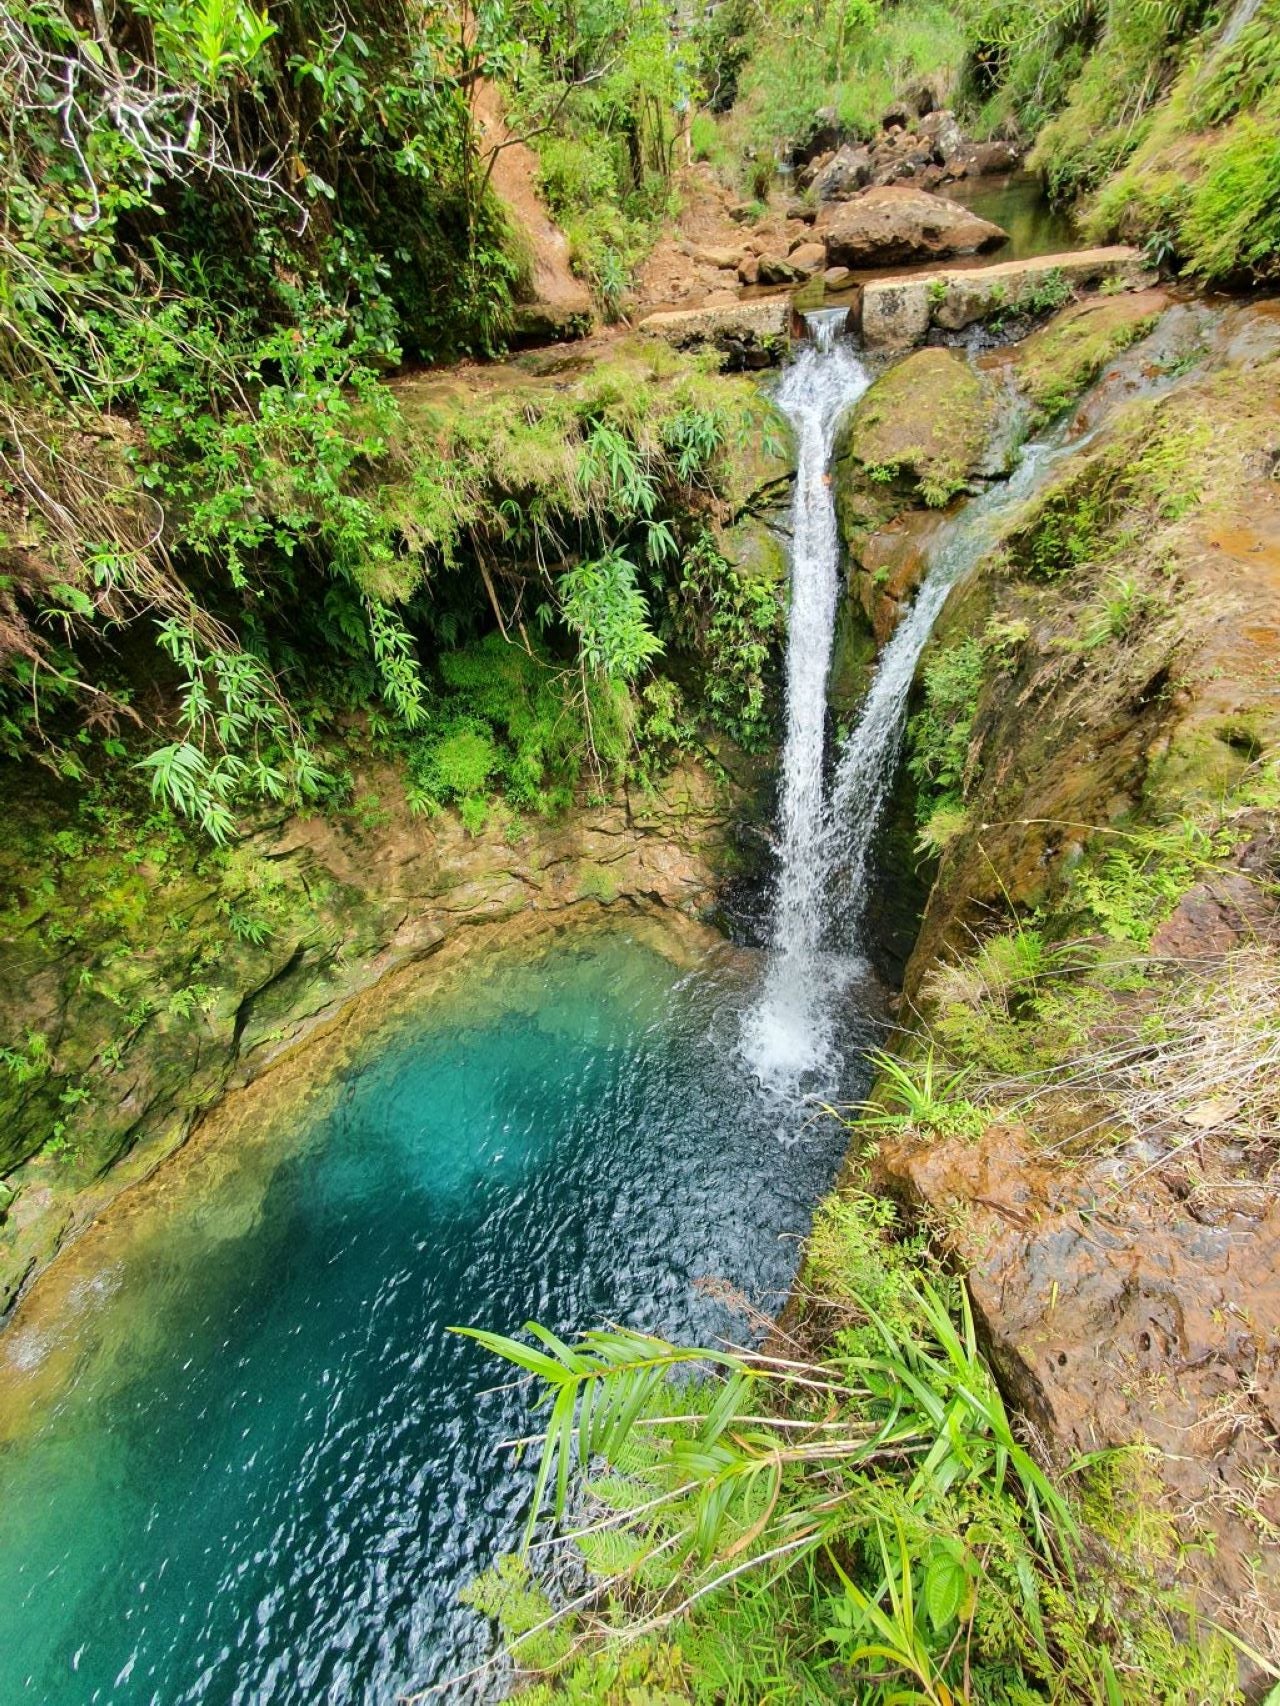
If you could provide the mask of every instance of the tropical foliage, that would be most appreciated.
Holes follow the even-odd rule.
[[[531,1323],[523,1340],[471,1329],[469,1336],[531,1377],[546,1413],[523,1556],[506,1560],[467,1591],[467,1600],[499,1623],[532,1701],[636,1698],[729,1703],[838,1701],[1026,1706],[1033,1702],[1173,1702],[1236,1698],[1229,1648],[1210,1633],[1195,1646],[1179,1642],[1176,1603],[1155,1589],[1145,1604],[1125,1600],[1095,1569],[1099,1540],[1085,1535],[1086,1514],[1112,1517],[1125,1480],[1108,1458],[1077,1465],[1066,1483],[1051,1479],[1028,1448],[980,1352],[965,1290],[933,1269],[918,1240],[903,1239],[890,1207],[853,1191],[820,1209],[801,1295],[808,1300],[808,1346],[789,1339],[755,1350],[689,1350],[625,1329],[591,1331],[572,1344]],[[540,1578],[548,1544],[576,1548],[594,1573],[587,1590],[557,1607]],[[612,1692],[623,1662],[655,1693]],[[549,1543],[543,1515],[560,1524],[560,1539]]]
[[[608,297],[666,199],[683,71],[669,53],[665,15],[645,0],[630,0],[582,19],[568,9],[421,7],[383,0],[347,10],[296,0],[257,10],[245,0],[139,0],[90,11],[34,0],[0,20],[0,73],[13,139],[0,172],[6,211],[0,241],[0,748],[18,762],[35,756],[75,781],[99,766],[138,764],[152,795],[224,842],[252,802],[322,800],[342,784],[337,720],[356,711],[407,740],[457,744],[456,720],[478,715],[452,691],[446,657],[497,629],[559,688],[561,734],[530,746],[487,724],[502,750],[486,777],[516,768],[543,801],[588,767],[599,777],[626,766],[650,722],[636,714],[678,573],[682,531],[702,539],[719,456],[744,404],[685,394],[644,422],[645,383],[630,375],[569,411],[531,400],[449,426],[406,419],[383,374],[400,361],[500,349],[526,262],[489,190],[494,155],[476,123],[477,89],[496,80],[539,145],[552,201],[569,210],[568,161],[580,154],[594,176],[578,211],[589,224],[607,204],[627,229],[584,236],[585,271]],[[452,784],[450,763],[414,759],[420,799],[478,798]],[[740,676],[759,711],[761,659]],[[529,782],[534,745],[548,768]]]

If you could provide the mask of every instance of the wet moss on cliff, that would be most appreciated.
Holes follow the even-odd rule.
[[[833,468],[837,505],[846,539],[852,540],[889,509],[894,500],[918,500],[930,507],[941,507],[960,491],[983,465],[997,414],[996,398],[989,381],[956,352],[943,349],[926,349],[913,352],[879,377],[856,404],[836,440]]]
[[[1017,345],[1011,368],[1019,388],[1033,406],[1027,429],[1033,433],[1059,416],[1096,380],[1113,358],[1153,329],[1169,299],[1160,291],[1097,297],[1075,304]]]
[[[1059,1453],[1139,1442],[1157,1527],[1143,1526],[1145,1564],[1274,1662],[1273,1632],[1260,1610],[1280,1581],[1274,1531],[1254,1498],[1265,1455],[1259,1433],[1200,1433],[1201,1420],[1268,1359],[1280,1316],[1267,1268],[1275,1230],[1276,1028],[1280,1005],[1275,817],[1280,803],[1280,499],[1272,473],[1278,343],[1265,310],[1230,314],[1202,353],[1207,367],[1118,412],[1090,447],[1063,463],[952,602],[923,670],[909,756],[922,780],[921,835],[943,852],[907,983],[900,1063],[876,1093],[874,1177],[927,1225],[968,1278],[985,1339],[1004,1387]]]

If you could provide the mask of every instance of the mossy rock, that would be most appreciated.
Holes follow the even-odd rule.
[[[1154,290],[1094,297],[1068,307],[1017,346],[1012,365],[1015,382],[1032,407],[1032,430],[1061,414],[1096,379],[1114,358],[1153,329],[1170,300],[1165,291]]]
[[[719,544],[725,558],[741,576],[780,588],[785,584],[788,574],[788,558],[784,542],[773,526],[761,516],[749,514],[724,533]]]
[[[828,685],[828,703],[841,728],[851,726],[868,688],[877,655],[876,639],[861,606],[850,596],[841,600],[837,615]]]
[[[940,508],[967,485],[983,466],[997,424],[999,399],[989,379],[953,350],[931,348],[915,351],[876,380],[859,401],[838,436],[833,467],[836,502],[844,537],[851,547],[910,501]]]

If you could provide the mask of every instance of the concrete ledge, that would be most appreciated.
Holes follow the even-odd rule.
[[[739,357],[756,357],[760,365],[782,353],[791,337],[792,308],[789,296],[781,296],[750,302],[652,314],[640,323],[638,330],[645,335],[660,338],[678,349],[708,344]]]
[[[1125,290],[1139,288],[1150,279],[1138,250],[1120,245],[996,264],[979,268],[946,270],[867,283],[862,296],[862,333],[865,346],[873,350],[902,350],[924,342],[931,326],[954,331],[1024,305],[1052,277],[1060,277],[1075,290],[1113,281]]]

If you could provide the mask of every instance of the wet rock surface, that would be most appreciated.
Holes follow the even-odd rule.
[[[1240,1607],[1274,1605],[1280,1595],[1280,1553],[1259,1548],[1259,1527],[1280,1525],[1276,1440],[1280,1432],[1280,1203],[1274,1198],[1249,1201],[1236,1192],[1220,1224],[1206,1224],[1188,1209],[1174,1169],[1149,1174],[1133,1189],[1108,1162],[1063,1166],[1044,1156],[1025,1128],[990,1128],[977,1144],[956,1140],[888,1144],[880,1154],[879,1176],[891,1191],[953,1227],[947,1239],[964,1269],[985,1344],[1004,1387],[1064,1466],[1077,1455],[1136,1444],[1156,1447],[1165,1509],[1188,1543],[1205,1549],[1190,1569],[1206,1609],[1238,1619]]]
[[[1073,965],[1114,962],[1055,1041],[1051,1001],[1072,973],[1048,971],[1021,1023],[1037,1048],[1034,1067],[978,1065],[986,1124],[975,1136],[901,1134],[879,1144],[873,1177],[925,1219],[967,1278],[987,1347],[1005,1387],[1059,1465],[1089,1451],[1139,1445],[1153,1510],[1172,1537],[1158,1567],[1260,1652],[1277,1654],[1274,1606],[1280,1599],[1280,1107],[1265,1065],[1280,1029],[1279,858],[1275,812],[1264,802],[1236,809],[1226,853],[1209,869],[1193,861],[1151,937],[1092,937],[1071,910],[1071,873],[1089,851],[1166,833],[1262,778],[1280,739],[1280,495],[1272,446],[1280,396],[1280,308],[1266,302],[1217,309],[1133,303],[1158,323],[1107,365],[1069,430],[1095,435],[1024,508],[953,597],[934,642],[940,650],[970,639],[997,649],[968,734],[963,824],[946,846],[905,983],[903,1021],[926,1047],[986,939],[1021,920]],[[1123,572],[1143,619],[1103,631],[1094,616]],[[1071,308],[1046,330],[1069,330],[1086,316]],[[995,998],[964,996],[980,1024]],[[967,1060],[958,1042],[939,1071]],[[1220,1063],[1229,1044],[1242,1063],[1229,1071]]]
[[[832,473],[838,519],[849,556],[850,591],[878,646],[888,641],[926,568],[925,546],[938,521],[937,512],[985,467],[999,412],[998,392],[990,380],[954,350],[920,349],[885,371],[862,397],[837,437]]]

